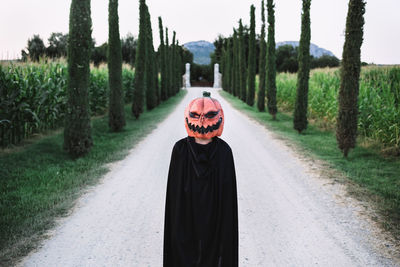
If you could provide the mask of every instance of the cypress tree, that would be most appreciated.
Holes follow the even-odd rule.
[[[311,0],[303,0],[302,16],[301,29],[301,35],[300,39],[298,56],[299,68],[297,78],[297,93],[295,105],[294,122],[294,128],[300,133],[307,128],[308,121],[307,120],[308,94],[309,81],[310,63],[310,36],[311,38],[310,29],[310,10]]]
[[[261,7],[261,15],[262,25],[261,27],[260,46],[259,71],[259,88],[257,98],[257,107],[259,111],[264,111],[265,109],[265,89],[266,67],[266,51],[265,30],[265,11],[264,0],[262,0]]]
[[[160,55],[160,59],[161,79],[161,100],[165,101],[168,97],[166,79],[166,49],[164,43],[163,25],[161,17],[159,17],[159,23],[160,43],[159,49]]]
[[[89,152],[93,144],[91,133],[91,126],[89,108],[89,98],[88,94],[90,71],[90,54],[92,46],[91,29],[92,26],[90,0],[72,0],[70,8],[68,52],[68,94],[66,120],[64,132],[64,149],[73,157],[79,157]]]
[[[238,35],[236,30],[234,30],[234,36],[233,43],[234,41],[233,62],[234,62],[232,79],[233,87],[233,95],[235,96],[239,96],[240,90],[239,92],[240,86],[240,81],[239,76],[240,78],[239,71],[239,48]]]
[[[249,106],[253,106],[254,102],[255,92],[255,88],[256,66],[256,50],[255,29],[255,9],[254,5],[251,5],[250,18],[250,26],[249,45],[248,66],[248,80],[247,78],[248,86],[248,91],[246,95],[246,102]]]
[[[340,72],[341,76],[341,82],[339,92],[339,106],[336,135],[339,148],[343,153],[346,158],[350,149],[355,147],[357,134],[358,108],[357,102],[359,91],[359,80],[361,68],[360,57],[360,50],[363,40],[363,33],[365,6],[366,3],[362,0],[349,0],[348,11],[346,22],[346,31],[345,40],[342,57],[342,64]]]
[[[156,72],[155,57],[154,50],[152,33],[151,20],[149,11],[146,5],[146,41],[145,64],[145,68],[146,90],[146,106],[148,110],[153,109],[157,104],[157,97],[156,78],[155,80]]]
[[[236,46],[237,46],[236,35],[236,30],[234,30],[234,33],[232,39],[232,45],[231,62],[232,62],[230,78],[230,91],[232,95],[236,96],[235,87],[236,89],[236,61],[237,59],[235,54],[237,49]]]
[[[176,43],[175,45],[176,39],[176,33],[177,32],[173,31],[173,37],[171,45],[170,58],[170,78],[171,76],[170,83],[170,94],[171,96],[175,95],[176,89],[176,78],[175,73],[176,55]]]
[[[239,23],[239,28],[238,32],[239,40],[239,88],[240,88],[239,92],[239,96],[242,101],[246,101],[246,81],[247,77],[246,72],[246,67],[245,46],[244,36],[243,29],[242,21],[240,18]]]
[[[133,94],[132,112],[136,119],[138,118],[143,111],[144,97],[146,90],[146,72],[145,74],[146,66],[146,30],[146,7],[145,0],[140,0],[139,11],[139,29],[138,42],[136,54],[135,67],[135,84]]]
[[[268,22],[268,33],[267,56],[266,82],[267,98],[267,102],[268,112],[272,115],[273,119],[276,119],[277,108],[276,93],[276,68],[275,45],[275,24],[274,7],[273,0],[267,0]]]
[[[175,66],[176,84],[176,92],[177,94],[182,86],[182,75],[181,71],[182,67],[182,59],[180,51],[181,51],[181,47],[179,46],[179,42],[177,39],[176,46],[176,62]]]
[[[231,81],[232,65],[232,47],[231,38],[229,38],[227,42],[227,52],[226,71],[226,90],[227,92],[232,93],[231,86]]]
[[[227,91],[227,79],[226,81],[227,75],[227,52],[226,47],[227,49],[227,44],[225,40],[224,46],[222,50],[222,63],[221,61],[222,68],[221,66],[222,72],[222,89],[225,91]]]
[[[108,52],[108,62],[109,84],[110,93],[109,102],[109,126],[112,131],[120,131],[125,125],[124,102],[123,98],[122,81],[122,58],[121,43],[119,31],[118,4],[118,0],[109,0],[109,29]]]
[[[169,44],[168,32],[168,28],[167,27],[165,31],[166,33],[166,41],[165,45],[166,59],[165,66],[166,64],[166,75],[167,79],[166,79],[168,98],[171,96],[172,96],[171,91],[172,91],[171,86],[171,79],[172,73],[171,68],[172,70],[171,55],[171,48]]]

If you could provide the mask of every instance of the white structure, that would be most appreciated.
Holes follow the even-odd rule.
[[[220,88],[221,86],[221,76],[222,76],[219,72],[219,65],[217,62],[214,66],[214,83],[213,87],[216,88]]]
[[[190,63],[186,63],[186,71],[184,75],[183,76],[183,84],[185,88],[187,88],[191,87],[190,80]]]

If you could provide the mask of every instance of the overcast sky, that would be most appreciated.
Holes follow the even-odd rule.
[[[249,13],[251,4],[256,5],[256,16],[257,32],[260,32],[260,7],[261,1],[243,0],[147,0],[151,16],[155,44],[156,48],[159,44],[158,25],[157,16],[162,16],[164,25],[177,32],[177,36],[181,44],[192,41],[203,40],[213,42],[218,35],[229,36],[232,32],[232,28],[237,26],[238,19],[242,18],[245,24],[249,24]],[[21,49],[26,48],[27,40],[35,34],[39,34],[46,44],[51,32],[68,32],[68,24],[70,0],[1,0],[2,4],[0,11],[0,59],[9,59],[20,55]],[[367,0],[365,19],[364,38],[361,55],[363,61],[381,64],[400,64],[400,14],[400,0]],[[311,9],[311,42],[334,53],[337,57],[341,58],[344,39],[345,22],[347,11],[348,0],[312,0]],[[276,0],[276,42],[299,40],[300,34],[301,0]],[[107,41],[108,27],[108,0],[91,0],[92,7],[93,35],[98,45]],[[120,32],[121,36],[125,36],[129,32],[137,36],[138,30],[138,0],[119,0]]]

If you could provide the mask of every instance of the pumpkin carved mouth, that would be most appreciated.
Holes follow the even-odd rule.
[[[186,122],[189,128],[189,129],[193,131],[201,134],[205,134],[213,131],[219,129],[220,126],[222,122],[222,117],[220,117],[217,123],[213,125],[205,127],[203,126],[199,127],[198,125],[191,124],[188,120],[188,118],[186,118]]]

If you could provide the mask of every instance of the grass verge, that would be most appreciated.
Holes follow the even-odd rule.
[[[124,108],[127,115],[127,124],[123,131],[118,133],[109,132],[108,123],[108,115],[92,120],[92,133],[94,145],[89,154],[82,158],[74,160],[62,150],[63,136],[62,132],[41,139],[23,149],[18,149],[14,152],[1,152],[0,157],[0,266],[9,266],[31,251],[43,237],[45,232],[54,226],[57,217],[68,215],[68,211],[73,207],[75,201],[88,185],[94,185],[108,170],[104,164],[123,159],[130,149],[154,129],[173,109],[186,93],[186,90],[181,90],[178,95],[171,98],[154,109],[143,113],[138,120],[134,119],[130,111],[130,104]]]
[[[392,157],[384,157],[377,151],[372,148],[366,148],[358,145],[355,149],[351,151],[348,159],[344,158],[337,146],[336,138],[334,132],[330,131],[323,131],[310,124],[304,134],[299,134],[293,128],[293,120],[292,116],[286,114],[278,113],[276,122],[271,117],[267,112],[259,112],[255,106],[251,107],[225,91],[220,91],[221,95],[236,108],[267,127],[269,129],[293,143],[304,153],[308,156],[316,157],[329,163],[330,166],[344,174],[351,181],[359,185],[360,189],[356,189],[353,193],[359,198],[363,200],[367,199],[373,203],[384,217],[382,224],[385,229],[391,231],[396,239],[400,241],[400,158]]]

